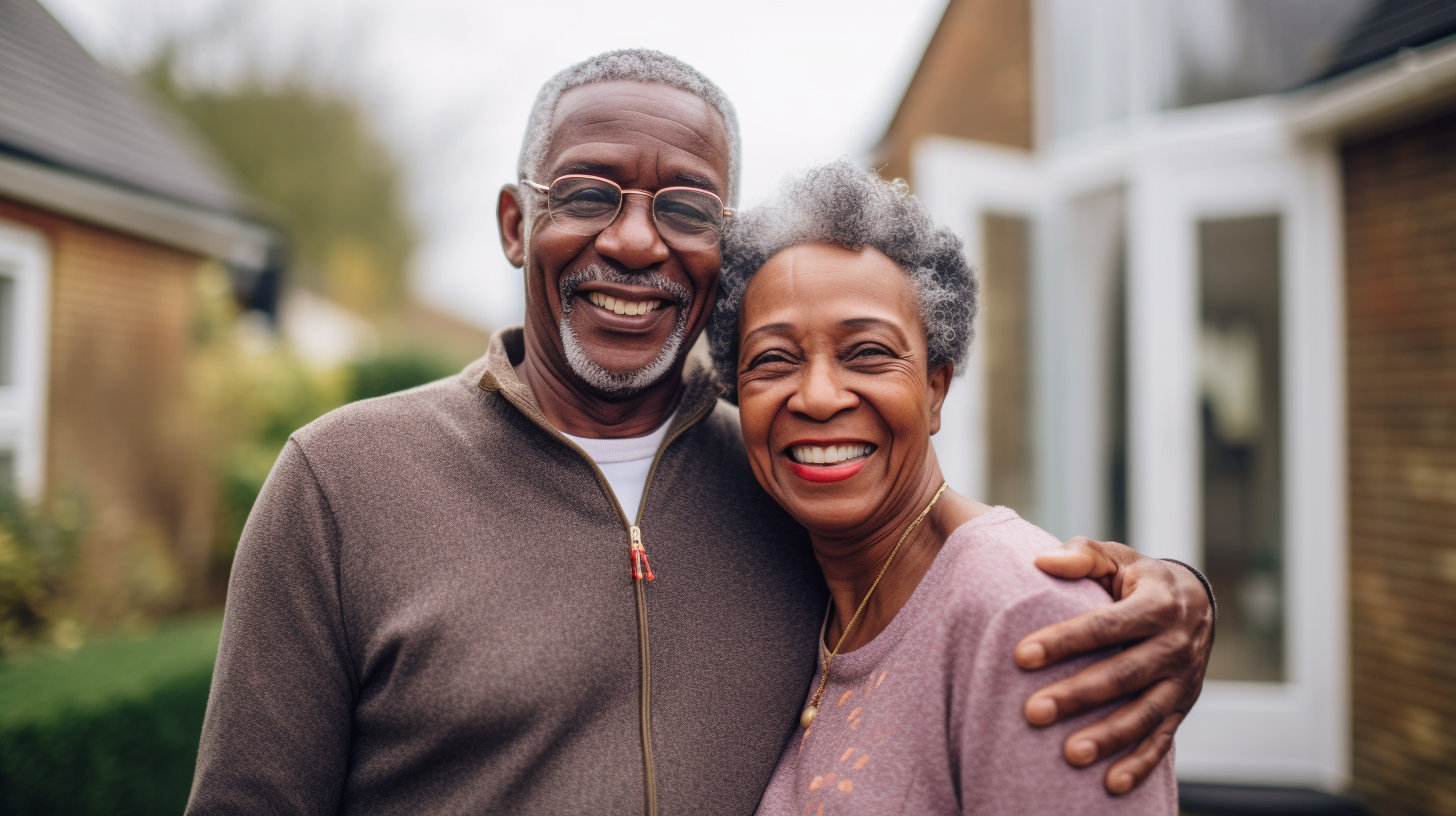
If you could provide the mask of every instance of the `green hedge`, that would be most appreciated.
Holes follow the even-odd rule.
[[[48,657],[0,666],[0,814],[181,814],[188,796],[221,623],[217,615],[164,626],[146,640],[119,639],[86,646],[67,656]]]

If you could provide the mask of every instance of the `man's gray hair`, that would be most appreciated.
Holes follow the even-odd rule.
[[[903,180],[887,182],[845,158],[787,180],[774,201],[732,218],[725,235],[719,297],[708,329],[710,350],[719,375],[731,391],[737,383],[738,316],[749,281],[775,254],[794,246],[817,243],[834,244],[853,249],[869,246],[878,249],[907,272],[915,289],[926,334],[929,370],[950,363],[962,374],[973,334],[973,322],[978,310],[976,274],[965,257],[961,240],[948,228],[937,225]]]
[[[738,194],[741,147],[738,122],[733,106],[721,89],[699,71],[681,60],[658,51],[646,49],[622,49],[608,52],[589,58],[560,71],[544,84],[538,93],[530,114],[518,164],[518,176],[549,185],[551,179],[538,178],[550,146],[554,116],[561,96],[571,89],[600,82],[627,81],[662,84],[690,92],[713,106],[722,116],[727,130],[729,153],[729,177],[725,200],[732,207]]]

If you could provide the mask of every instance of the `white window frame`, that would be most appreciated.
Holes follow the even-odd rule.
[[[961,237],[968,259],[978,269],[985,268],[985,216],[993,214],[1025,217],[1033,227],[1030,272],[1031,310],[1038,309],[1037,257],[1040,253],[1046,204],[1038,168],[1029,153],[938,137],[928,137],[918,144],[912,156],[915,193],[941,221]],[[941,429],[933,441],[939,463],[948,482],[963,494],[984,500],[989,488],[987,373],[979,322],[963,377],[956,377],[943,405]],[[1032,355],[1036,355],[1040,344],[1032,338]],[[1047,322],[1036,316],[1032,326],[1041,326]]]
[[[1079,265],[1074,207],[1078,198],[1108,190],[1124,190],[1127,243],[1128,506],[1131,539],[1147,554],[1198,564],[1202,557],[1197,369],[1198,307],[1196,229],[1202,219],[1279,213],[1281,222],[1285,541],[1286,683],[1211,681],[1178,735],[1178,776],[1189,781],[1312,786],[1339,791],[1349,779],[1349,737],[1343,291],[1337,154],[1330,144],[1293,138],[1277,100],[1257,99],[1166,114],[1077,145],[1053,145],[1035,155],[940,137],[921,139],[913,153],[917,193],[940,220],[961,232],[973,263],[982,261],[981,218],[988,212],[1022,213],[1036,220],[1034,271],[1038,519],[1054,533],[1101,535],[1086,487],[1100,477],[1092,429],[1075,346],[1086,343],[1087,325],[1075,317],[1089,302]],[[984,372],[975,345],[966,383],[950,390],[936,447],[943,470],[955,487],[980,498],[987,484]]]
[[[1338,791],[1349,778],[1349,727],[1346,605],[1346,506],[1344,469],[1343,290],[1339,245],[1338,179],[1334,153],[1328,144],[1291,141],[1280,120],[1248,111],[1248,130],[1216,133],[1140,157],[1131,169],[1129,294],[1131,530],[1148,554],[1199,563],[1202,559],[1197,364],[1198,301],[1197,228],[1202,220],[1272,214],[1280,216],[1283,382],[1285,682],[1207,681],[1203,696],[1179,732],[1179,777],[1198,781],[1310,785]],[[1229,587],[1223,603],[1236,603]]]
[[[15,486],[19,495],[38,500],[43,490],[45,474],[50,310],[51,253],[46,239],[37,230],[0,218],[0,273],[14,280],[13,326],[10,347],[13,354],[11,384],[0,387],[0,448],[13,454]]]

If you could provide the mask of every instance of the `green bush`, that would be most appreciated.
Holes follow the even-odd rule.
[[[22,650],[55,634],[56,625],[69,623],[65,599],[71,580],[83,513],[78,502],[69,498],[58,500],[48,512],[23,500],[7,487],[0,487],[0,658],[13,651]]]
[[[182,812],[189,792],[221,624],[216,615],[164,626],[146,640],[118,639],[86,646],[69,655],[53,656],[0,666],[0,814],[157,814]]]
[[[404,349],[385,353],[352,362],[349,366],[350,381],[349,402],[384,395],[411,388],[451,375],[459,371],[461,366],[439,355],[419,350]]]
[[[221,498],[216,573],[225,576],[248,515],[278,455],[291,433],[342,404],[411,388],[455,373],[460,367],[453,362],[427,352],[407,349],[392,351],[354,361],[335,371],[314,370],[282,346],[263,357],[245,358],[226,367],[229,376],[213,402],[227,404],[225,409],[235,417],[228,427],[236,435],[219,458],[218,469]]]

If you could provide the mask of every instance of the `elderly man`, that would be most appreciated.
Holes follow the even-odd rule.
[[[809,680],[826,594],[802,530],[757,486],[745,461],[735,415],[707,370],[684,363],[715,302],[720,260],[718,238],[735,192],[739,151],[735,115],[720,90],[687,65],[653,51],[607,53],[565,70],[543,88],[531,113],[516,184],[500,194],[499,219],[505,255],[527,275],[527,324],[496,335],[486,356],[452,379],[339,409],[296,433],[280,456],[239,542],[189,813],[752,812],[796,719]],[[1029,636],[1016,659],[1032,669],[1083,651],[1138,638],[1145,642],[1038,693],[1027,705],[1027,718],[1042,724],[1133,693],[1136,700],[1068,740],[1067,757],[1080,765],[1142,741],[1107,774],[1109,790],[1127,790],[1159,760],[1200,686],[1213,617],[1204,587],[1192,573],[1088,541],[1043,567],[1067,576],[1094,573],[1126,597],[1101,613]]]

